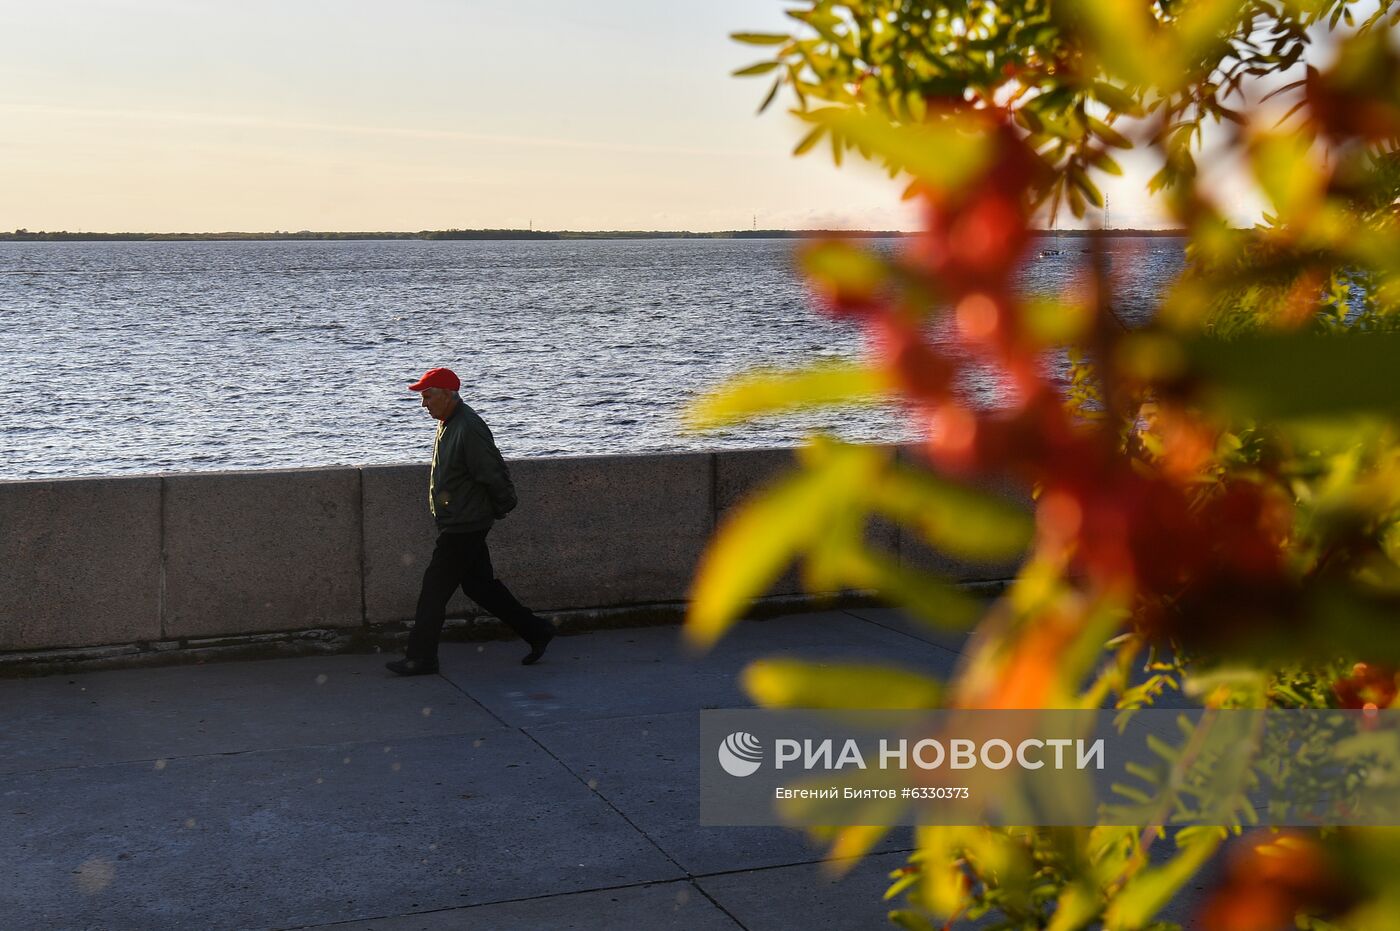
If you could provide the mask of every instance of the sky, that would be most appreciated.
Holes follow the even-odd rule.
[[[784,30],[781,0],[530,0],[374,0],[1,0],[0,22],[0,229],[111,231],[413,230],[451,228],[621,229],[912,228],[917,224],[896,183],[864,165],[836,169],[823,150],[793,159],[801,124],[778,106],[754,115],[768,83],[728,75],[764,55],[728,39],[730,31]],[[1141,192],[1144,175],[1130,162],[1126,180],[1109,186],[1113,226],[1162,227],[1163,217]]]

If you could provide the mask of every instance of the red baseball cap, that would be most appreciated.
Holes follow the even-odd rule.
[[[408,386],[411,391],[420,392],[427,388],[437,388],[456,392],[460,387],[460,378],[451,370],[444,367],[430,368],[418,381]]]

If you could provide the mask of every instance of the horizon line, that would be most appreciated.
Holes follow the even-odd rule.
[[[69,240],[118,238],[160,240],[197,239],[215,240],[220,239],[304,240],[309,239],[415,239],[492,238],[533,239],[631,237],[761,238],[788,237],[816,238],[823,237],[904,237],[920,235],[921,230],[883,229],[850,229],[811,227],[709,230],[619,229],[556,229],[488,227],[405,230],[271,230],[148,231],[38,230],[18,227],[11,231],[0,231],[0,241],[19,241],[31,239],[60,238]],[[1058,229],[1032,226],[1031,233],[1072,236],[1139,234],[1166,235],[1188,235],[1184,228],[1127,227]]]

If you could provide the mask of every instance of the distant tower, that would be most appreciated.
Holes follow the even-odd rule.
[[[755,232],[756,230],[756,214],[753,215],[752,228]]]
[[[1105,194],[1104,202],[1103,227],[1106,231],[1111,229],[1109,197]]]
[[[528,221],[529,232],[533,232],[533,221],[531,217]]]

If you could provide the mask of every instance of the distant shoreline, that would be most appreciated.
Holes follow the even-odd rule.
[[[547,231],[492,229],[472,230],[432,230],[412,232],[337,232],[331,231],[174,233],[34,231],[21,229],[10,232],[0,232],[0,242],[202,241],[221,242],[244,241],[322,241],[407,240],[430,241],[514,241],[702,239],[902,238],[916,234],[903,231],[845,230],[740,230],[709,232],[672,231]],[[1037,235],[1056,235],[1067,238],[1125,237],[1185,237],[1185,230],[1110,229],[1106,230],[1036,230]]]

